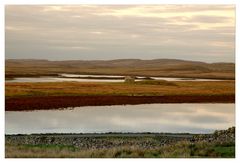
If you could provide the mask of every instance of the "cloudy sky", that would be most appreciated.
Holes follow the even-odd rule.
[[[5,9],[5,22],[6,40],[5,45],[6,49],[6,59],[38,59],[61,60],[72,60],[76,59],[85,60],[134,58],[143,59],[169,58],[178,59],[195,60],[209,62],[234,62],[235,50],[235,6],[231,5],[116,5],[106,5],[40,6],[27,5],[25,6],[14,6],[8,5]]]

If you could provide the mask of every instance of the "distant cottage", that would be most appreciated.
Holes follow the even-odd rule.
[[[125,78],[125,82],[132,83],[134,83],[135,79],[135,77],[133,76],[126,76]]]

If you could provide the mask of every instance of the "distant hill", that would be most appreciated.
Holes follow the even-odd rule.
[[[52,61],[45,60],[25,59],[20,60],[16,59],[10,59],[6,61],[6,77],[17,76],[28,76],[51,75],[56,75],[59,73],[99,74],[131,75],[159,76],[172,77],[183,77],[204,78],[235,79],[235,63],[208,63],[195,61],[191,61],[172,59],[157,59],[151,60],[129,59],[105,60],[88,60],[90,61],[81,60]]]

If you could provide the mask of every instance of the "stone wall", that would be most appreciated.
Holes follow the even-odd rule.
[[[14,135],[8,136],[6,136],[6,144],[10,144],[19,145],[23,144],[32,145],[67,145],[76,147],[82,149],[102,149],[106,148],[130,146],[142,148],[147,149],[158,148],[156,147],[162,146],[166,144],[176,143],[176,142],[185,140],[188,141],[192,138],[190,137],[173,137],[165,136],[137,137],[88,137],[73,135],[58,135],[60,136],[49,135],[43,136],[45,135],[20,135],[12,136]]]
[[[231,142],[235,142],[235,127],[232,127],[226,130],[218,130],[216,131],[212,134],[202,135],[198,135],[194,136],[192,140],[190,141],[195,142],[199,141],[212,142],[220,143]]]
[[[125,136],[121,136],[121,134],[117,134],[119,135],[115,137],[113,133],[112,136],[103,136],[105,134],[101,134],[102,136],[87,136],[83,134],[55,135],[5,135],[5,143],[7,144],[22,145],[20,144],[35,145],[61,145],[72,146],[76,147],[80,149],[103,149],[115,147],[122,147],[126,146],[131,147],[137,147],[147,149],[153,149],[164,145],[171,144],[175,143],[179,141],[188,141],[193,143],[202,141],[207,142],[215,142],[222,143],[231,142],[235,142],[235,126],[226,130],[215,131],[213,134],[201,134],[193,136],[191,135],[184,135],[178,134],[180,135],[171,134],[167,135],[161,134],[149,134],[149,136]]]

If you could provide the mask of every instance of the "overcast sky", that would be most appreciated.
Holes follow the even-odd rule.
[[[152,59],[167,58],[193,60],[209,62],[234,62],[235,52],[235,7],[231,5],[116,5],[101,5],[45,6],[6,6],[5,11],[6,21],[5,25],[6,35],[6,40],[5,45],[6,49],[6,59],[38,59],[61,60],[73,60],[78,59],[82,60],[111,59],[133,58],[142,59]]]

